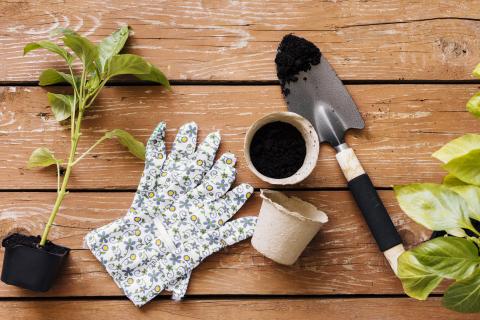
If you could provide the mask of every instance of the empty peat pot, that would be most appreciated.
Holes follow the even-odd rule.
[[[7,237],[2,241],[2,245],[5,249],[4,259],[1,279],[4,283],[31,290],[44,292],[50,289],[58,274],[66,256],[71,249],[56,245],[48,240],[44,247],[39,247],[40,237],[30,236],[15,233]]]
[[[295,184],[300,182],[306,178],[313,170],[317,162],[319,150],[319,144],[318,137],[313,127],[308,120],[295,113],[289,112],[276,112],[268,115],[256,121],[248,130],[245,138],[244,147],[244,155],[249,169],[258,177],[264,181],[271,184],[282,185]]]
[[[253,247],[262,254],[268,258],[278,263],[285,265],[293,265],[308,244],[328,220],[327,215],[322,211],[318,210],[315,206],[296,197],[289,197],[281,192],[269,190],[261,190],[261,197],[263,200],[258,219],[251,242]]]

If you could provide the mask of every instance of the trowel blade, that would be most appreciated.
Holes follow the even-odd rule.
[[[308,71],[300,71],[297,75],[298,81],[290,81],[284,84],[283,93],[288,105],[288,110],[297,113],[308,119],[316,129],[321,142],[327,142],[334,146],[338,146],[344,142],[344,134],[349,128],[363,129],[365,125],[356,105],[349,93],[333,69],[322,54],[319,65],[312,65]]]

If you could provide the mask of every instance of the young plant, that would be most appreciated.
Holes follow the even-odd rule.
[[[443,299],[444,306],[454,311],[469,313],[480,312],[480,257],[479,253],[480,243],[480,134],[467,134],[448,143],[432,155],[443,163],[443,167],[448,173],[444,178],[442,184],[420,183],[393,187],[401,209],[416,222],[433,231],[443,231],[444,236],[431,239],[400,255],[398,273],[403,285],[404,290],[409,296],[424,301],[432,291],[446,278],[454,281],[445,292]],[[480,118],[480,93],[476,93],[467,104],[467,111]],[[473,75],[480,79],[480,64],[474,70]]]
[[[59,30],[62,35],[63,47],[49,41],[40,41],[27,44],[24,48],[24,55],[33,50],[42,48],[54,53],[63,58],[68,66],[69,73],[60,72],[54,69],[47,69],[42,72],[39,79],[39,84],[43,86],[61,83],[68,83],[72,88],[72,94],[65,95],[61,94],[48,93],[48,99],[52,111],[57,121],[64,121],[70,118],[70,133],[71,139],[69,155],[66,162],[56,158],[53,152],[43,146],[33,151],[28,162],[28,168],[41,167],[56,165],[57,169],[57,195],[53,209],[43,232],[39,245],[44,246],[53,223],[66,194],[68,182],[74,166],[97,146],[105,140],[115,138],[135,156],[144,160],[145,149],[143,144],[126,131],[119,129],[115,129],[106,133],[81,155],[77,155],[77,149],[81,136],[81,126],[84,114],[92,105],[106,83],[113,77],[120,75],[133,75],[142,80],[160,83],[167,88],[170,88],[169,82],[162,72],[143,58],[132,54],[119,54],[129,37],[129,30],[127,26],[123,26],[96,45],[72,30],[65,29]],[[82,67],[80,73],[75,73],[73,65],[78,58]],[[61,172],[64,167],[63,179]]]

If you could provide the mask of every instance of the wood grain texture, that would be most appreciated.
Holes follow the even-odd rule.
[[[129,24],[135,33],[127,48],[128,52],[142,55],[166,72],[170,79],[191,80],[276,80],[273,60],[278,43],[285,34],[294,32],[315,42],[321,49],[343,79],[426,79],[435,80],[471,79],[470,74],[480,55],[480,46],[478,34],[480,8],[475,1],[422,0],[382,1],[311,1],[247,0],[237,1],[217,0],[163,1],[159,0],[143,2],[128,0],[104,1],[101,6],[95,1],[4,1],[0,3],[0,60],[6,62],[0,65],[0,81],[12,82],[35,81],[43,68],[63,65],[54,55],[45,56],[44,52],[36,52],[22,58],[22,47],[29,42],[51,38],[50,32],[59,27],[71,28],[91,37],[96,41],[111,33],[121,24]]]
[[[433,298],[421,302],[406,298],[387,298],[325,299],[316,298],[312,299],[260,299],[222,300],[187,300],[180,303],[162,300],[155,300],[141,309],[137,309],[128,301],[94,301],[90,300],[74,301],[16,301],[0,302],[0,308],[3,320],[35,319],[42,320],[52,319],[81,320],[90,318],[94,314],[97,319],[156,319],[160,320],[167,319],[171,320],[190,319],[234,319],[238,320],[247,319],[262,319],[281,320],[304,319],[381,320],[385,319],[394,320],[426,319],[435,320],[463,320],[478,319],[478,315],[472,314],[459,314],[442,308],[440,298]]]
[[[355,85],[348,87],[358,105],[367,126],[363,131],[353,131],[347,135],[347,140],[377,187],[389,187],[394,184],[424,181],[439,182],[444,174],[439,162],[431,157],[432,153],[450,140],[468,132],[477,132],[480,128],[480,121],[465,111],[465,102],[479,89],[474,85]],[[287,110],[278,86],[175,86],[173,93],[167,93],[159,87],[111,87],[104,90],[95,107],[88,111],[79,148],[81,153],[107,130],[117,128],[126,129],[145,142],[159,120],[166,121],[168,126],[167,141],[172,141],[177,128],[183,123],[193,120],[199,124],[201,140],[209,131],[220,130],[223,136],[222,151],[233,151],[239,159],[237,181],[248,182],[257,187],[267,187],[265,183],[256,178],[246,167],[243,155],[243,140],[248,127],[257,119],[268,113]],[[45,89],[34,87],[2,87],[0,91],[0,189],[56,189],[55,169],[26,170],[26,162],[31,152],[37,147],[44,146],[57,152],[58,157],[65,159],[70,139],[68,127],[63,127],[56,122],[49,109]],[[114,141],[107,141],[76,166],[70,181],[70,189],[136,189],[143,165]],[[345,187],[346,183],[337,163],[332,148],[324,144],[321,149],[317,166],[309,178],[295,187],[308,188]],[[48,88],[60,92],[62,88]]]
[[[264,257],[252,248],[248,240],[209,257],[194,273],[188,294],[273,294],[277,295],[320,294],[402,294],[400,282],[396,279],[383,255],[379,251],[348,191],[305,191],[289,193],[312,203],[326,212],[330,220],[312,242],[297,263],[291,267],[281,266]],[[106,296],[119,295],[120,291],[99,263],[88,250],[82,250],[83,237],[89,230],[106,224],[124,215],[132,200],[133,192],[73,192],[66,198],[51,233],[52,241],[73,248],[63,274],[54,288],[43,296]],[[14,231],[19,231],[29,234],[37,234],[41,231],[54,199],[54,193],[42,192],[6,192],[0,201],[0,234],[4,235]],[[430,232],[416,224],[404,215],[396,203],[392,191],[381,191],[380,195],[407,246],[414,245],[429,238]],[[0,297],[31,296],[37,294],[0,283]],[[257,215],[260,205],[260,198],[257,193],[236,216]]]

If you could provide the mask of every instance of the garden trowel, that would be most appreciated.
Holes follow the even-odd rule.
[[[404,250],[401,239],[370,179],[362,167],[353,150],[345,143],[344,136],[346,131],[351,128],[364,129],[364,122],[351,96],[328,62],[314,44],[302,38],[291,35],[286,35],[280,44],[275,61],[277,65],[277,72],[282,88],[283,94],[287,102],[289,111],[297,113],[309,120],[317,131],[320,141],[329,143],[337,151],[336,158],[348,182],[349,187],[381,251],[383,252],[395,273],[397,273],[397,261],[399,256]]]

